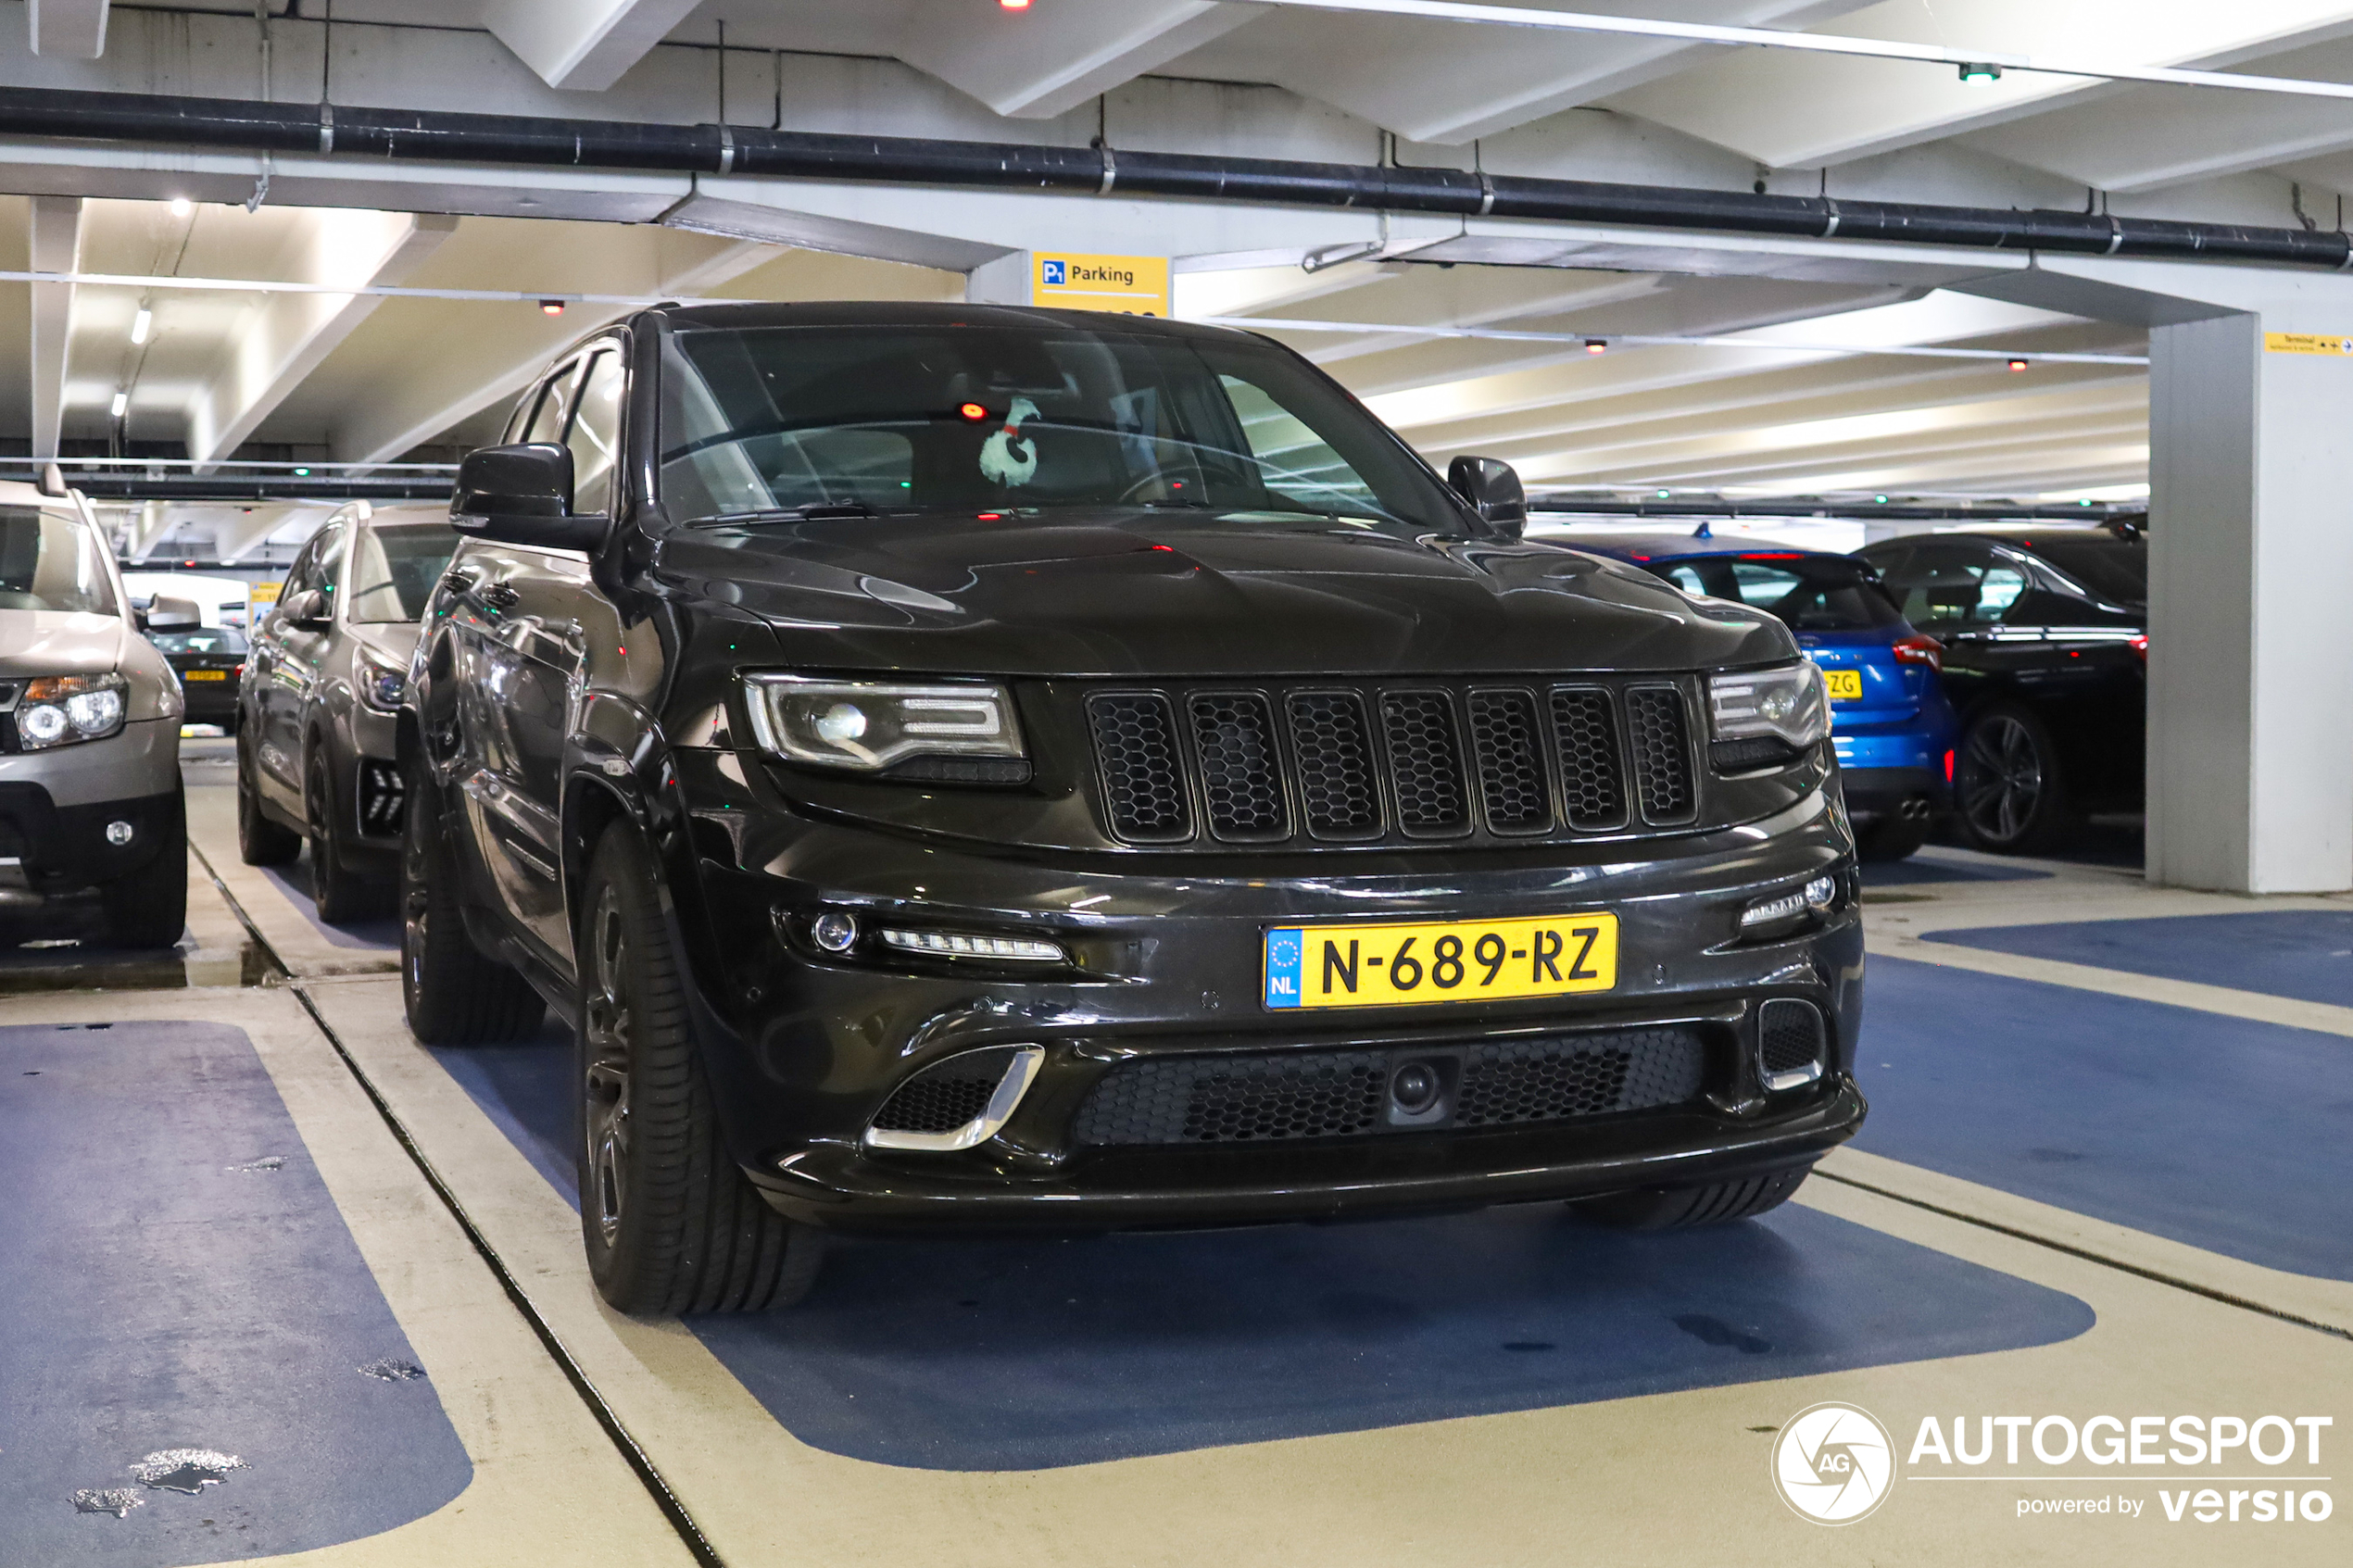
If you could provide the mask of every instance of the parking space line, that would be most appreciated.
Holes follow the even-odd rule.
[[[2275,1270],[1848,1146],[1834,1150],[1817,1166],[1818,1176],[2235,1306],[2343,1338],[2353,1338],[2353,1284]]]
[[[210,786],[187,790],[187,822],[191,847],[244,915],[244,919],[289,972],[304,976],[397,972],[398,952],[340,946],[329,940],[265,872],[244,864],[237,849],[234,790]]]
[[[304,1568],[412,1568],[416,1563],[482,1565],[553,1562],[621,1568],[690,1562],[671,1528],[623,1469],[572,1389],[546,1360],[447,1215],[431,1200],[348,1073],[323,1043],[314,1022],[284,992],[237,988],[49,996],[0,1000],[0,1023],[74,1024],[219,1019],[245,1031],[391,1313],[427,1373],[473,1466],[472,1480],[456,1499],[423,1517],[378,1535],[271,1559]]]

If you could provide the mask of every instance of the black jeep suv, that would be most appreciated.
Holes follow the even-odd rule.
[[[409,784],[402,897],[408,1015],[422,1040],[459,1045],[527,1034],[549,1004],[574,1025],[583,1232],[599,1289],[633,1312],[747,1309],[786,1300],[807,1283],[824,1231],[928,1227],[1199,1225],[1568,1199],[1603,1223],[1652,1226],[1738,1218],[1779,1204],[1865,1114],[1852,1073],[1864,947],[1820,677],[1777,620],[1573,551],[1520,541],[1519,482],[1503,463],[1461,458],[1444,483],[1336,385],[1290,351],[1248,335],[1156,320],[1000,307],[829,305],[655,308],[583,342],[522,399],[502,444],[465,459],[451,518],[465,537],[424,615],[398,741]]]

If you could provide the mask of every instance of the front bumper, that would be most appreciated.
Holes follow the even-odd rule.
[[[1832,796],[1818,793],[1778,819],[1722,832],[1504,854],[1176,858],[1132,854],[1039,857],[906,839],[863,827],[723,809],[724,779],[709,757],[679,752],[679,782],[695,814],[695,884],[678,899],[698,1027],[730,1151],[778,1209],[806,1222],[844,1229],[976,1223],[1072,1227],[1235,1223],[1529,1200],[1714,1179],[1811,1159],[1853,1133],[1864,1111],[1852,1075],[1863,960],[1849,831]],[[1435,1047],[1512,1035],[1558,1037],[1671,1023],[1705,1037],[1705,1092],[1670,1107],[1516,1128],[1385,1130],[1368,1136],[1139,1148],[1080,1143],[1073,1127],[1090,1089],[1116,1066],[1151,1058]],[[1271,1011],[1260,1006],[1261,948],[1267,928],[1319,921],[1497,919],[1606,909],[1619,917],[1618,985],[1604,995],[1322,1012]],[[883,1103],[909,1078],[959,1052],[1011,1045],[1038,1045],[1045,1058],[1013,1119],[980,1146],[947,1153],[874,1149],[863,1136]],[[878,925],[1051,939],[1070,951],[1072,965],[1031,967],[878,951],[872,942],[835,958],[810,940],[810,921],[829,910]],[[1770,997],[1808,1001],[1828,1023],[1821,1079],[1799,1090],[1767,1094],[1755,1066],[1755,1006]],[[1771,940],[1738,941],[1740,910],[1831,872],[1840,879],[1840,904],[1806,929]]]

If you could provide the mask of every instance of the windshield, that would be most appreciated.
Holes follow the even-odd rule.
[[[119,614],[97,540],[73,518],[35,508],[0,506],[0,609]]]
[[[169,655],[234,655],[247,653],[247,644],[240,633],[225,628],[208,628],[199,631],[149,633],[148,639],[160,652]]]
[[[350,585],[348,620],[365,623],[412,622],[419,619],[436,583],[445,571],[458,541],[455,533],[441,523],[422,523],[394,526],[364,526],[358,532],[346,581]]]
[[[2027,546],[2101,599],[2113,603],[2141,605],[2147,601],[2147,551],[2145,539],[2120,540],[2104,533],[2079,537],[2037,535]]]
[[[1270,345],[1059,325],[1037,328],[912,326],[681,330],[663,383],[661,484],[670,516],[689,522],[816,508],[1022,514],[1059,508],[1135,507],[1280,521],[1317,516],[1406,534],[1464,532],[1464,515],[1427,469],[1360,407],[1294,358]]]
[[[1858,563],[1838,557],[1788,557],[1740,558],[1728,556],[1660,563],[1650,568],[1689,592],[1739,602],[1770,612],[1794,631],[1816,632],[1869,631],[1894,624],[1903,620],[1894,603]]]

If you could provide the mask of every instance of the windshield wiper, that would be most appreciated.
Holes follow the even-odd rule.
[[[886,514],[862,501],[821,504],[796,508],[766,508],[723,514],[701,520],[704,526],[739,526],[850,518],[877,518]]]

